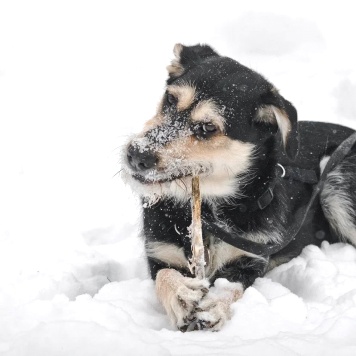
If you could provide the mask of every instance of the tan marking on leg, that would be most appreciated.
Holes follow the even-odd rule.
[[[242,256],[248,256],[258,258],[255,254],[248,253],[233,246],[222,241],[218,243],[212,243],[209,248],[210,256],[210,263],[206,267],[206,275],[209,277],[215,274],[215,272],[225,265],[231,261],[235,260]]]
[[[146,256],[157,259],[162,261],[171,266],[182,268],[187,268],[188,262],[185,256],[184,252],[183,247],[179,247],[173,244],[161,242],[146,242]]]

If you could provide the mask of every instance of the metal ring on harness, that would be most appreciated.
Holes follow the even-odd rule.
[[[278,165],[282,170],[282,175],[279,177],[284,178],[286,174],[286,171],[284,167],[279,163],[277,163],[277,167]]]

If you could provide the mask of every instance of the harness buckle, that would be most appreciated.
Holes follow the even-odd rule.
[[[274,197],[273,190],[269,187],[261,196],[257,201],[257,204],[260,210],[263,210],[270,204]]]

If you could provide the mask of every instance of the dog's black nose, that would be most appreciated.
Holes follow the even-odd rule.
[[[154,167],[156,164],[158,160],[157,156],[151,151],[149,150],[142,150],[137,147],[133,146],[135,145],[130,145],[128,148],[127,155],[127,159],[131,167],[136,171],[142,171],[147,170]]]

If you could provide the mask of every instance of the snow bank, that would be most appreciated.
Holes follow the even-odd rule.
[[[155,295],[154,284],[149,278],[135,278],[124,281],[107,283],[96,293],[70,296],[63,292],[47,298],[42,295],[34,296],[26,302],[1,309],[0,332],[0,348],[4,355],[114,355],[118,354],[129,355],[145,354],[149,355],[218,354],[255,354],[261,352],[268,355],[296,354],[301,355],[353,355],[356,349],[356,249],[343,243],[331,245],[324,243],[321,248],[307,246],[300,256],[286,264],[276,268],[265,277],[257,280],[253,286],[247,289],[242,299],[233,305],[233,317],[220,333],[197,331],[185,334],[177,331],[171,326]],[[139,269],[144,265],[140,259],[126,263],[121,267]],[[64,273],[62,279],[72,286],[68,291],[76,289],[75,281]],[[44,284],[42,279],[38,276],[37,284]],[[118,244],[126,248],[126,240]],[[77,277],[83,279],[83,274]]]
[[[156,298],[153,283],[148,277],[140,236],[139,203],[119,177],[120,148],[130,134],[140,129],[143,122],[151,117],[161,94],[166,75],[165,66],[170,62],[174,43],[210,43],[221,53],[235,58],[265,75],[297,106],[300,119],[330,121],[356,127],[355,87],[356,83],[354,36],[356,29],[351,3],[318,2],[252,1],[248,4],[232,1],[180,1],[179,6],[165,2],[71,1],[1,1],[0,3],[0,181],[0,355],[7,355],[227,355],[356,355],[356,248],[344,244],[307,246],[299,257],[273,270],[255,283],[233,307],[234,316],[219,333],[197,331],[183,334],[173,329]]]

